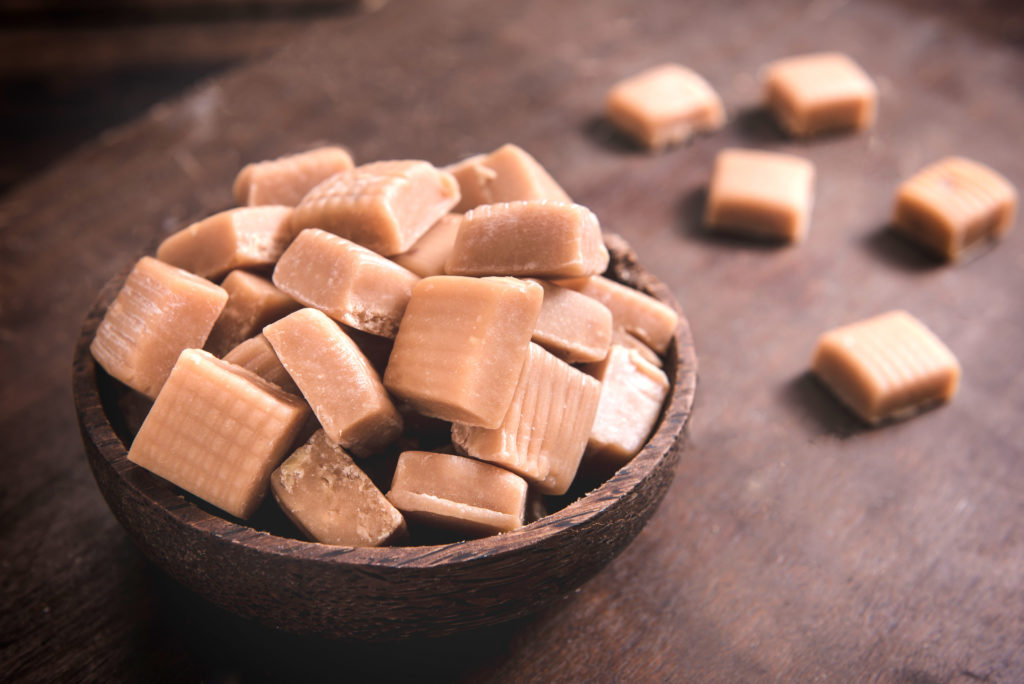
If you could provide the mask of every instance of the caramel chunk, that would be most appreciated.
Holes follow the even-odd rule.
[[[262,333],[244,341],[231,350],[224,356],[223,360],[241,367],[254,373],[265,380],[278,386],[289,393],[300,396],[300,391],[278,358],[270,344]]]
[[[272,283],[261,277],[235,269],[222,281],[221,286],[228,294],[228,300],[207,339],[205,349],[218,357],[222,356],[242,342],[256,334],[266,325],[301,307],[299,303],[275,287]]]
[[[886,419],[909,416],[928,406],[950,400],[957,391],[961,371],[955,356],[925,325],[907,312],[897,310],[834,329],[822,335],[817,344],[812,363],[813,370],[835,396],[866,422],[876,424]]]
[[[568,363],[600,361],[607,353],[612,333],[612,314],[607,307],[595,299],[570,289],[544,281],[537,281],[544,289],[544,297],[540,315],[531,339]]]
[[[431,525],[454,530],[470,536],[483,536],[512,530],[522,526],[527,492],[527,482],[517,475],[496,466],[457,455],[407,450],[400,455],[390,490],[386,496],[406,517]]]
[[[573,201],[535,158],[521,148],[513,144],[506,144],[489,154],[476,155],[444,168],[458,180],[462,197],[454,211],[463,212],[480,205],[524,200],[547,200],[565,203]]]
[[[415,287],[397,336],[383,381],[389,390],[408,401],[420,412],[428,416],[491,428],[499,426],[511,402],[519,376],[528,354],[529,342],[542,306],[543,289],[534,282],[508,278],[474,278],[439,276],[421,280]]]
[[[224,211],[197,222],[166,238],[157,249],[157,259],[208,278],[218,277],[233,269],[271,265],[276,262],[295,235],[288,220],[293,209],[279,206],[241,207]]]
[[[445,264],[451,252],[462,218],[461,214],[449,213],[439,219],[407,252],[394,256],[393,261],[421,277],[443,275]]]
[[[669,380],[662,370],[644,360],[638,352],[613,344],[608,355],[602,362],[585,366],[585,370],[601,381],[600,399],[589,440],[586,458],[591,466],[597,465],[599,469],[617,468],[630,460],[640,451],[656,425],[669,389]]]
[[[293,207],[315,186],[330,176],[353,167],[352,157],[344,148],[328,146],[261,162],[248,164],[237,174],[233,187],[233,195],[238,205],[281,205]]]
[[[663,364],[659,355],[645,343],[628,331],[621,327],[613,327],[611,344],[616,344],[638,352],[646,361],[662,369]]]
[[[606,109],[608,117],[616,127],[643,146],[655,150],[688,140],[694,133],[717,130],[724,124],[725,116],[720,98],[704,78],[692,70],[677,64],[670,63],[651,68],[617,83],[606,95]]]
[[[354,328],[377,335],[393,337],[406,307],[413,286],[419,279],[416,275],[395,263],[353,242],[318,229],[308,229],[301,232],[278,262],[273,275],[274,282],[280,289],[306,305],[320,310],[336,320]]]
[[[337,324],[320,311],[306,307],[264,328],[264,334],[287,371],[309,403],[329,439],[360,456],[368,455],[397,439],[402,430],[402,420],[371,364],[355,344]]]
[[[540,201],[518,201],[480,206],[464,214],[445,272],[454,275],[506,275],[560,278],[575,277],[600,273],[608,267],[609,255],[603,243],[598,218],[588,209],[580,205]]]
[[[130,460],[238,518],[249,518],[265,496],[271,471],[281,462],[309,414],[305,402],[251,373],[197,349],[186,349],[182,353],[133,442],[128,454]]]
[[[202,347],[227,301],[228,295],[223,289],[204,279],[149,257],[143,257],[134,267],[116,298],[107,311],[90,346],[93,357],[110,375],[132,388],[152,398],[157,396],[182,350],[192,347]]]
[[[547,494],[563,494],[572,482],[587,444],[594,421],[601,389],[598,381],[565,363],[535,344],[531,344],[528,358],[522,370],[512,402],[500,426],[493,429],[454,424],[452,428],[452,441],[461,453],[502,466],[521,475]]]
[[[609,309],[612,314],[614,327],[622,328],[638,338],[660,354],[664,354],[667,350],[678,324],[678,313],[669,306],[644,293],[601,276],[596,276],[574,284],[580,293],[597,300]]]
[[[987,166],[961,157],[948,157],[926,167],[904,182],[898,189],[893,218],[896,229],[945,260],[954,261],[970,248],[1005,235],[1013,225],[1018,202],[1017,191],[1007,179]]]
[[[871,78],[847,55],[840,53],[814,53],[781,59],[767,65],[764,79],[767,104],[781,127],[793,137],[805,137],[828,131],[867,129],[875,123],[877,105],[877,89]]]
[[[308,538],[325,544],[367,547],[387,545],[406,535],[404,518],[342,448],[330,442],[322,430],[318,430],[306,443],[291,454],[271,475],[271,489],[282,510]]]
[[[742,149],[725,149],[718,154],[710,183],[704,223],[710,229],[719,229],[752,237],[800,243],[806,236],[813,200],[814,166],[809,160],[790,154]]]
[[[405,252],[441,217],[454,207],[460,198],[458,184],[453,176],[424,161],[407,160],[375,162],[333,175],[312,189],[295,208],[292,218],[292,226],[296,231],[313,227],[322,229],[353,241],[385,256],[391,256]]]

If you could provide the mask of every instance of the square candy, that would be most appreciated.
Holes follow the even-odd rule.
[[[765,85],[767,104],[781,127],[795,138],[809,136],[822,132],[848,129],[861,130],[871,127],[875,121],[877,105],[877,89],[873,81],[852,59],[841,53],[816,53],[780,59],[768,65],[765,72]]]
[[[262,205],[273,205],[296,206],[309,190],[333,174],[353,168],[353,162],[349,153],[341,147],[327,146],[270,160],[248,164],[239,171],[233,186],[233,194],[237,204],[253,206]]]
[[[243,341],[252,337],[268,324],[300,308],[300,304],[264,278],[239,270],[234,270],[222,281],[221,286],[228,294],[228,300],[206,342],[205,349],[218,357],[222,357]]]
[[[571,203],[570,197],[538,161],[522,148],[512,144],[506,144],[488,154],[478,154],[444,168],[458,180],[462,197],[453,211],[463,213],[479,205],[531,200],[547,200],[556,202]]]

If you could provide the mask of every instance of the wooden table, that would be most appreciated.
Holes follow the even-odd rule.
[[[984,160],[1024,188],[1022,14],[1012,3],[974,3],[935,13],[923,3],[843,2],[705,3],[396,1],[378,13],[322,23],[282,52],[217,79],[82,148],[40,177],[15,189],[0,206],[0,356],[4,376],[0,396],[0,679],[188,681],[402,678],[507,681],[795,681],[1014,682],[1024,677],[1024,229],[967,264],[938,266],[885,229],[898,181],[941,155],[958,153]],[[81,318],[102,282],[187,221],[229,206],[232,175],[241,164],[327,140],[349,144],[358,160],[406,157],[445,163],[514,140],[534,153],[576,198],[633,243],[646,265],[675,289],[695,332],[702,370],[688,446],[667,499],[640,537],[597,578],[535,618],[442,641],[365,645],[280,634],[222,612],[178,586],[137,553],[104,505],[86,467],[72,411],[69,361]],[[909,421],[867,431],[806,374],[816,334],[832,326],[898,306],[914,312],[943,338],[963,362],[964,380],[955,402]],[[714,154],[727,144],[796,151],[818,164],[817,199],[809,241],[798,247],[768,247],[708,236],[699,229],[703,190]],[[868,134],[790,143],[758,108],[757,67],[778,55],[824,48],[848,51],[876,78],[881,88],[880,123]],[[653,157],[625,145],[600,118],[603,92],[618,78],[667,59],[689,64],[717,86],[731,114],[725,131]]]

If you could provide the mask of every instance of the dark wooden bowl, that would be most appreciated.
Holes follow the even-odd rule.
[[[96,365],[88,349],[99,323],[126,278],[127,269],[105,286],[85,321],[74,357],[73,386],[78,418],[89,464],[110,509],[145,554],[180,582],[227,609],[280,629],[354,639],[386,640],[421,635],[446,635],[476,627],[494,624],[534,612],[567,593],[597,573],[638,534],[668,490],[682,447],[681,433],[691,411],[696,383],[696,359],[689,326],[682,316],[664,366],[671,383],[669,398],[653,435],[633,461],[590,492],[561,509],[511,533],[470,541],[430,546],[382,548],[336,547],[278,536],[218,516],[169,483],[128,461],[126,423],[119,401],[128,391]],[[613,257],[610,275],[679,309],[669,289],[642,269],[622,239],[607,237]]]

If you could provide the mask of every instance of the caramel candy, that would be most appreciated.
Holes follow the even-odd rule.
[[[1019,197],[1012,184],[1004,177],[985,165],[960,157],[949,157],[925,167],[901,185],[897,193],[893,218],[896,229],[946,260],[954,261],[973,246],[1003,237],[1013,226]]]
[[[876,117],[877,103],[877,89],[871,78],[846,54],[830,52],[809,54],[784,58],[768,64],[765,71],[765,87],[767,104],[781,127],[791,135],[797,137],[810,136],[821,132],[847,129],[862,130],[873,126]]]
[[[608,266],[609,254],[603,243],[598,218],[588,209],[580,205],[541,201],[518,201],[478,206],[464,215],[445,272],[454,275],[505,275],[567,278],[602,273]]]
[[[478,459],[494,463],[521,475],[547,494],[563,494],[572,482],[587,444],[597,409],[601,390],[599,382],[555,357],[536,344],[531,344],[529,356],[522,370],[512,402],[500,426],[494,430],[455,423],[452,428],[452,441],[460,452]]]
[[[237,174],[232,191],[238,205],[281,205],[293,207],[315,186],[333,174],[353,168],[353,159],[344,148],[330,146],[247,165]]]
[[[704,224],[709,228],[725,230],[752,237],[799,242],[806,237],[813,200],[814,166],[809,160],[790,154],[742,149],[725,149],[718,154],[710,183]]]
[[[640,339],[621,327],[613,327],[611,344],[616,344],[638,352],[646,361],[662,369],[663,364],[659,355]]]
[[[508,278],[475,278],[437,276],[421,280],[415,287],[397,336],[384,378],[385,387],[427,416],[490,428],[499,427],[511,402],[519,376],[528,354],[529,342],[542,306],[543,289],[534,282]]]
[[[612,314],[606,306],[592,298],[570,289],[544,281],[537,281],[544,289],[544,297],[540,315],[531,339],[568,363],[600,361],[607,353],[612,333]]]
[[[886,419],[909,416],[928,406],[950,400],[957,391],[961,370],[955,356],[925,325],[907,312],[897,310],[834,329],[822,335],[817,344],[812,363],[813,370],[835,396],[866,422],[876,424]]]
[[[443,275],[445,264],[451,252],[462,218],[462,214],[450,213],[442,217],[406,252],[392,257],[396,263],[421,277]]]
[[[224,356],[223,360],[241,367],[254,373],[265,380],[274,384],[286,391],[297,396],[302,394],[278,358],[266,337],[261,333],[236,346]]]
[[[186,349],[182,353],[133,442],[128,454],[130,460],[238,518],[249,518],[265,496],[271,471],[281,462],[306,419],[309,410],[305,402],[251,373],[197,349]]]
[[[197,222],[166,238],[157,249],[157,259],[208,278],[218,277],[235,268],[266,266],[275,263],[295,235],[289,223],[291,208],[278,206],[241,207],[224,211]]]
[[[608,93],[606,99],[607,115],[614,125],[637,142],[652,150],[660,149],[672,144],[686,141],[696,132],[714,131],[722,127],[725,117],[721,100],[705,79],[692,70],[677,64],[669,63],[652,68],[617,83]]]
[[[110,375],[132,388],[152,398],[157,396],[182,350],[192,347],[202,347],[228,299],[228,293],[209,281],[149,257],[143,257],[134,267],[116,298],[107,311],[90,346],[91,355]]]
[[[264,334],[287,371],[309,403],[329,439],[360,456],[367,455],[397,439],[402,430],[402,420],[371,364],[355,344],[337,324],[320,311],[306,307],[264,328]]]
[[[647,362],[638,352],[613,344],[608,355],[602,362],[585,366],[585,370],[601,381],[600,399],[587,450],[587,461],[602,468],[621,466],[633,458],[644,445],[658,421],[669,387],[668,378],[662,370]]]
[[[289,456],[271,475],[271,489],[282,510],[308,538],[327,544],[363,547],[372,547],[390,544],[406,535],[404,518],[342,448],[330,442],[322,430],[318,430],[308,441]]]
[[[295,208],[291,221],[294,229],[319,228],[351,240],[385,256],[391,256],[405,252],[439,219],[455,206],[460,198],[458,184],[453,176],[424,161],[406,160],[375,162],[333,175],[312,189]]]
[[[319,309],[336,320],[354,328],[377,335],[393,337],[404,312],[413,286],[419,279],[416,275],[395,263],[353,242],[318,229],[307,229],[300,233],[281,258],[274,271],[273,280],[279,288],[307,306]]]
[[[522,526],[527,492],[527,482],[517,475],[493,465],[456,455],[418,451],[406,451],[401,454],[387,498],[407,517],[431,525],[450,529],[472,536],[483,536],[512,530]]]
[[[534,157],[521,148],[513,144],[506,144],[489,154],[476,155],[444,168],[458,180],[462,197],[454,211],[463,212],[480,205],[525,200],[547,200],[565,203],[573,201]]]
[[[242,342],[260,331],[266,325],[299,308],[299,304],[264,278],[239,270],[234,270],[222,281],[221,286],[228,294],[228,300],[208,337],[205,348],[216,356],[222,356]]]
[[[664,354],[667,350],[678,324],[678,313],[669,306],[644,293],[601,276],[596,276],[576,285],[580,293],[595,299],[608,308],[612,314],[614,327],[622,328],[638,338],[660,354]]]

